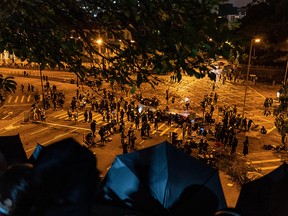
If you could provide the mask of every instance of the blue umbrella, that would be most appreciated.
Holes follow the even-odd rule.
[[[157,145],[133,152],[116,156],[112,165],[102,182],[101,186],[102,192],[101,196],[103,203],[109,203],[113,205],[123,206],[149,213],[155,215],[187,215],[187,212],[197,212],[197,216],[204,215],[211,215],[216,211],[227,207],[219,175],[217,170],[204,164],[196,158],[186,154],[166,141]]]

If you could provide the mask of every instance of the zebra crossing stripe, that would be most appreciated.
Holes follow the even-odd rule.
[[[179,128],[180,127],[176,128],[172,131],[174,132],[177,132]]]
[[[67,113],[61,113],[57,115],[55,115],[53,116],[59,119],[61,119],[67,115]]]
[[[8,99],[7,103],[10,103],[12,98],[12,96],[9,96]]]
[[[262,167],[257,167],[257,169],[259,169],[263,171],[264,170],[273,170],[279,167],[280,165],[276,166],[272,166]]]
[[[165,127],[165,123],[164,123],[158,127],[158,130],[161,129],[164,125]],[[150,134],[154,134],[158,131],[157,130],[155,130]]]
[[[172,127],[168,126],[165,130],[164,129],[162,133],[160,133],[160,136],[162,136]]]
[[[13,101],[16,103],[17,103],[19,96],[16,96],[15,100]]]
[[[280,162],[283,160],[280,158],[276,159],[274,159],[260,160],[248,162],[245,163],[247,164],[259,164],[271,162]]]
[[[96,120],[97,123],[103,122],[102,119],[103,121],[103,117],[98,115],[96,115],[100,117],[93,119]]]

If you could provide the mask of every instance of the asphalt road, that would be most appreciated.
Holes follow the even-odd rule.
[[[67,109],[70,103],[71,99],[76,93],[77,85],[50,80],[50,85],[56,85],[58,90],[62,90],[66,96],[64,110],[59,109],[55,111],[51,109],[46,111],[46,123],[34,123],[30,122],[24,123],[24,113],[30,109],[33,102],[33,93],[27,91],[28,83],[33,84],[35,88],[41,89],[40,80],[28,77],[17,77],[16,75],[15,79],[19,87],[15,93],[7,98],[5,105],[0,108],[0,135],[3,136],[19,134],[28,157],[31,155],[34,149],[37,144],[48,145],[64,138],[71,137],[75,138],[78,142],[83,143],[84,136],[90,131],[89,124],[84,122],[83,112],[79,111],[79,119],[77,123],[67,120]],[[262,149],[263,144],[279,144],[281,139],[274,126],[274,116],[263,116],[263,105],[265,97],[269,97],[275,98],[279,86],[271,86],[249,83],[247,95],[245,114],[246,118],[252,118],[255,124],[264,125],[268,132],[265,136],[261,135],[259,130],[248,132],[239,133],[237,136],[239,140],[239,145],[237,149],[237,153],[241,158],[242,152],[242,143],[245,136],[248,135],[251,143],[247,157],[247,162],[253,163],[257,168],[261,168],[264,174],[271,171],[280,165],[285,155]],[[190,77],[184,76],[180,83],[170,83],[170,76],[161,76],[162,82],[154,89],[148,84],[143,84],[140,90],[136,90],[136,94],[142,92],[142,96],[150,98],[156,96],[161,102],[159,108],[162,109],[166,106],[165,91],[169,90],[169,98],[168,105],[171,110],[181,113],[185,113],[195,112],[199,117],[203,114],[199,106],[205,94],[210,95],[213,83],[207,78],[200,80]],[[216,113],[215,117],[216,121],[221,121],[222,116],[218,109],[219,107],[236,105],[238,108],[238,112],[242,113],[244,93],[245,86],[240,82],[236,83],[226,82],[224,85],[220,80],[216,84],[216,92],[220,95],[216,108]],[[111,136],[112,140],[103,147],[91,148],[98,160],[98,168],[104,177],[116,155],[122,153],[120,141],[120,134]],[[136,131],[136,148],[140,149],[157,144],[165,140],[171,141],[170,132],[182,133],[181,129],[174,126],[168,127],[165,123],[161,123],[157,131],[153,130],[150,139],[142,139],[140,136],[140,131]],[[239,191],[235,185],[231,186],[231,182],[228,177],[221,173],[221,178],[228,205],[233,207],[235,205]],[[97,119],[98,124],[103,124],[100,113],[94,113],[93,119]],[[185,111],[185,98],[188,98],[191,105],[191,110]],[[133,99],[133,95],[118,92],[117,96],[124,95],[128,100]],[[59,72],[55,73],[51,72],[51,76],[60,76]],[[21,91],[20,84],[25,85],[24,92]],[[83,91],[88,91],[89,87],[83,85]],[[175,103],[171,104],[172,97],[175,97]],[[132,124],[126,121],[126,128]],[[211,146],[215,143],[210,143]]]

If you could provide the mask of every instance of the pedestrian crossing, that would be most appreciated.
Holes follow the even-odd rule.
[[[180,131],[182,132],[182,129],[180,127],[176,127],[172,125],[168,127],[168,124],[164,122],[159,123],[158,125],[158,129],[156,131],[154,128],[154,122],[150,123],[151,127],[151,135],[157,134],[159,136],[170,135],[171,132],[175,132]],[[72,119],[68,117],[68,112],[64,110],[60,110],[62,111],[56,111],[58,112],[54,114],[56,115],[49,115],[50,117],[45,121],[49,122],[49,119],[55,121],[55,120],[64,121],[68,121],[75,122],[74,115],[75,111],[72,115]],[[103,122],[103,117],[100,113],[96,112],[93,112],[93,117],[91,119],[96,120],[97,126],[97,128],[108,123],[106,119],[105,118]],[[85,123],[84,110],[80,110],[82,111],[78,111],[78,114],[77,123]],[[125,128],[127,129],[132,125],[133,128],[136,129],[136,125],[134,122],[128,121],[127,116],[124,117]],[[140,126],[141,128],[141,124],[140,122]]]
[[[33,103],[35,101],[34,96],[35,95],[9,95],[6,100],[5,103],[7,104],[11,104],[28,103]],[[43,95],[40,95],[40,101],[44,100],[43,99]]]
[[[283,162],[283,158],[278,158],[270,152],[261,152],[261,157],[259,156],[259,152],[251,153],[248,154],[247,165],[251,165],[263,175],[267,174],[275,169],[280,166]],[[156,131],[153,122],[150,122],[151,130],[150,135],[163,136],[171,137],[170,136],[173,131],[178,134],[177,139],[182,140],[183,132],[181,128],[176,126],[175,124],[170,126],[165,122],[160,122]],[[50,117],[45,121],[55,123],[55,121],[75,122],[73,115],[71,119],[69,119],[67,111],[63,110],[58,110],[60,111],[55,111],[55,115],[49,115]],[[108,124],[106,119],[103,120],[103,116],[97,112],[93,112],[93,120],[96,120],[98,131],[101,126]],[[84,123],[89,130],[90,123],[85,123],[84,111],[85,110],[79,110],[78,115],[77,124],[82,127]],[[125,131],[128,131],[129,127],[132,125],[133,128],[136,129],[136,125],[134,122],[128,121],[126,114],[124,117]],[[141,128],[141,122],[140,125]]]

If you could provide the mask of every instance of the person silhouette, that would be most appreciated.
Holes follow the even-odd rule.
[[[28,187],[29,178],[30,174],[32,171],[33,165],[28,163],[24,163],[22,164],[15,164],[11,165],[4,171],[2,173],[0,177],[0,215],[10,215],[18,205],[21,201],[22,198]]]
[[[72,138],[68,138],[52,144],[45,147],[40,153],[33,164],[33,168],[29,170],[26,180],[23,188],[17,197],[15,204],[13,203],[9,216],[80,216],[90,216],[92,212],[92,207],[94,203],[100,181],[99,172],[97,168],[97,160],[94,154],[88,149],[80,144]],[[11,183],[11,189],[18,189],[19,185]]]

